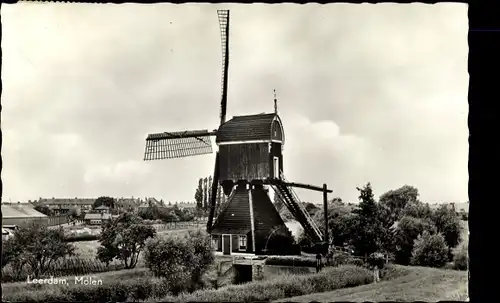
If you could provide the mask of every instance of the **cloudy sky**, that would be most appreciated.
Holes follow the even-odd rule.
[[[218,124],[221,62],[219,25],[216,10],[223,7],[231,9],[231,32],[228,116],[273,111],[273,89],[277,90],[279,111],[285,128],[284,172],[289,180],[319,185],[326,183],[345,201],[358,201],[356,187],[371,181],[376,195],[406,184],[418,187],[423,202],[467,201],[467,181],[468,138],[467,8],[466,4],[426,4],[234,5],[136,5],[23,3],[2,6],[3,90],[2,100],[3,160],[2,178],[4,183],[3,201],[35,199],[41,197],[154,196],[168,201],[192,200],[198,178],[212,174],[214,155],[171,160],[143,162],[145,139],[148,133],[189,129],[215,129]],[[303,200],[321,201],[321,193],[297,190]]]

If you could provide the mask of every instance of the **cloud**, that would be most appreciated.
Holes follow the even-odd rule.
[[[250,5],[230,4],[231,20],[228,116],[273,111],[273,89],[277,91],[279,112],[285,127],[285,176],[298,182],[329,185],[336,195],[348,201],[357,201],[356,187],[371,181],[376,194],[407,184],[417,185],[425,201],[467,200],[467,50],[467,6],[460,4],[412,4]],[[216,10],[224,6],[203,4],[109,5],[23,3],[2,8],[3,90],[2,94],[3,166],[4,197],[23,200],[46,196],[154,196],[168,200],[192,200],[198,179],[213,173],[214,155],[206,155],[183,159],[142,162],[146,135],[153,132],[217,128],[219,120],[221,52]],[[309,201],[322,198],[316,192],[300,191],[300,197]]]

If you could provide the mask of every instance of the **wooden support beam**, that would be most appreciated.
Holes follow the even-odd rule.
[[[298,183],[290,182],[284,182],[285,185],[295,187],[301,188],[318,191],[324,192],[325,190],[323,187],[319,187],[311,185]],[[326,189],[327,194],[328,193],[333,193],[333,190],[330,190]]]
[[[316,186],[305,184],[293,182],[285,182],[281,180],[277,179],[268,179],[264,180],[252,181],[252,183],[256,183],[258,182],[264,184],[276,184],[280,183],[289,186],[307,189],[317,191],[323,192],[325,188]],[[326,192],[329,193],[333,193],[333,190],[327,189]]]
[[[326,243],[329,244],[329,239],[328,220],[328,202],[327,195],[328,193],[327,184],[323,184],[323,197],[324,211],[325,229],[325,236],[324,238]]]

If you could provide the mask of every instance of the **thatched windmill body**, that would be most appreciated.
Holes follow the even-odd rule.
[[[212,235],[214,249],[229,254],[236,252],[259,253],[265,250],[271,236],[278,229],[290,234],[268,194],[268,187],[271,187],[302,226],[307,236],[314,242],[322,242],[327,239],[312,220],[291,187],[295,186],[322,191],[326,200],[327,188],[287,182],[283,175],[283,160],[282,151],[285,140],[283,125],[277,113],[275,100],[275,109],[273,113],[237,116],[226,122],[228,72],[229,58],[229,10],[218,10],[222,44],[222,90],[220,116],[220,126],[214,130],[198,130],[149,134],[146,140],[145,160],[153,160],[185,157],[213,153],[211,137],[215,136],[215,141],[218,147],[216,154],[207,231]],[[222,185],[224,194],[228,197],[226,205],[214,223],[214,215],[216,204],[216,193],[218,184]]]

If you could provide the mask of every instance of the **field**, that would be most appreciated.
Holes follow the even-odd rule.
[[[468,277],[466,271],[445,270],[432,268],[416,267],[408,267],[398,266],[403,269],[401,276],[386,281],[382,281],[376,284],[371,284],[350,288],[289,298],[278,302],[292,301],[293,302],[305,302],[318,301],[322,302],[333,301],[370,301],[374,302],[385,301],[422,301],[433,302],[441,300],[445,300],[464,301],[468,299]]]

